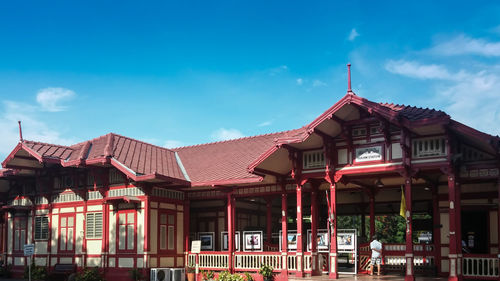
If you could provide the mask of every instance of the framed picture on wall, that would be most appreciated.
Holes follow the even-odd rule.
[[[246,251],[263,251],[263,240],[262,242],[263,235],[263,231],[244,231],[243,234],[243,243],[244,247],[243,250]]]
[[[337,233],[337,241],[338,249],[341,250],[354,250],[355,246],[355,233]]]
[[[199,232],[198,234],[198,238],[201,242],[201,250],[209,251],[213,251],[214,249],[214,241],[215,233],[213,232]]]
[[[297,231],[295,230],[289,230],[287,236],[287,250],[290,251],[296,251],[297,249]],[[280,252],[282,249],[282,232],[280,229],[279,235],[280,234],[279,242],[279,246]]]
[[[317,248],[318,252],[328,252],[329,248],[329,239],[328,230],[326,229],[318,229],[317,232],[317,240],[316,238],[317,244]],[[312,247],[311,239],[312,231],[309,229],[307,232],[307,250],[311,252],[311,245]]]
[[[227,231],[223,231],[225,232],[221,232],[221,251],[227,251],[228,249],[228,236],[229,236]],[[237,231],[235,233],[235,249],[236,251],[240,251],[240,233],[241,232]]]

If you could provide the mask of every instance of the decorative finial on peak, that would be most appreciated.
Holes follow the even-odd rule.
[[[18,121],[19,129],[19,134],[20,142],[23,142],[22,129],[21,125],[21,121]]]
[[[350,67],[351,69],[351,64],[349,63],[347,64],[348,72],[348,86],[347,93],[354,93],[352,92],[351,83],[351,72]]]

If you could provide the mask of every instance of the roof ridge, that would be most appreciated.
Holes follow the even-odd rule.
[[[203,146],[216,144],[225,143],[242,140],[249,139],[266,136],[275,135],[285,133],[302,129],[303,127],[299,128],[282,131],[257,135],[241,137],[239,138],[226,140],[211,142],[199,144],[184,146],[173,148],[174,151],[177,151],[179,149],[190,148]]]
[[[399,104],[383,102],[378,102],[378,104],[379,104],[386,107],[394,106],[395,107],[410,108],[417,109],[434,111],[438,112],[445,113],[445,112],[439,109],[424,107],[426,108],[422,107],[408,104]],[[390,107],[389,109],[391,109]]]
[[[110,135],[120,137],[134,141],[140,143],[148,145],[159,148],[159,149],[163,149],[172,152],[176,152],[171,149],[153,144],[149,143],[133,138],[129,137],[119,134],[111,132],[104,135],[102,135],[86,141],[83,141],[79,143],[71,145],[71,146],[75,146],[84,144],[89,141],[92,142],[100,138],[106,137]]]
[[[70,146],[68,146],[56,144],[41,142],[38,141],[26,140],[25,139],[21,142],[23,143],[27,143],[27,142],[35,144],[44,145],[56,146],[57,147],[65,148],[74,150],[75,149]]]

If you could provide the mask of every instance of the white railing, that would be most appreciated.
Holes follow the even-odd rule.
[[[384,261],[385,265],[394,266],[401,266],[406,265],[406,258],[403,256],[384,256]],[[413,260],[413,264],[416,266],[419,266],[434,265],[434,257],[432,256],[426,256],[424,261],[424,257],[420,256],[415,256]]]
[[[229,255],[227,254],[204,254],[202,253],[198,255],[199,266],[202,268],[207,268],[224,269],[228,268],[229,264],[228,263]]]
[[[282,264],[281,253],[277,254],[243,254],[237,253],[234,258],[235,259],[234,268],[237,270],[258,270],[263,264],[271,266],[275,270],[282,270]]]
[[[297,259],[295,255],[289,255],[287,256],[287,260],[288,270],[291,271],[296,271],[297,269]]]
[[[188,258],[187,265],[190,267],[194,267],[196,264],[196,255],[194,254],[188,254]]]
[[[406,249],[406,245],[404,244],[388,244],[383,246],[385,251],[403,251],[403,253]],[[425,247],[425,251],[431,252],[434,248],[433,245],[428,244],[430,245],[416,244],[418,245],[413,245],[413,250],[419,252],[424,251],[424,247]],[[369,250],[369,246],[364,248],[367,248],[362,250],[368,251]]]
[[[412,143],[413,148],[412,155],[415,158],[435,157],[442,156],[446,156],[447,152],[446,143],[445,139],[442,137],[429,137],[427,138],[415,139]]]
[[[303,268],[304,266],[304,271],[312,271],[312,256],[307,254],[302,257],[304,257]]]
[[[499,267],[498,258],[490,257],[463,257],[462,268],[463,275],[469,277],[499,277]]]

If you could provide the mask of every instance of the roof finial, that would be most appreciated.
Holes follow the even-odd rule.
[[[18,121],[19,128],[19,132],[20,142],[23,142],[22,129],[21,125],[21,121]]]
[[[348,93],[352,93],[351,82],[351,69],[350,71],[351,64],[349,63],[347,64],[348,70],[348,87],[347,91]]]

